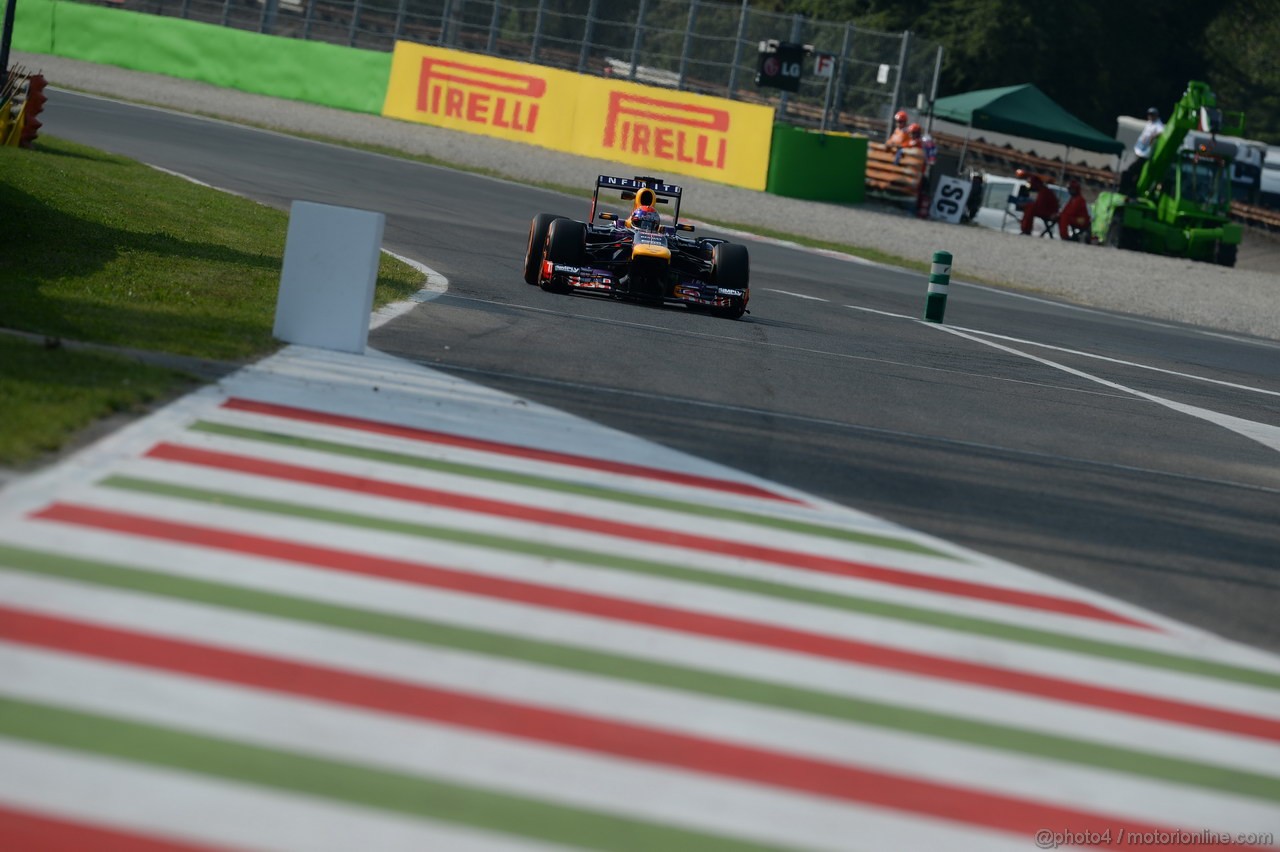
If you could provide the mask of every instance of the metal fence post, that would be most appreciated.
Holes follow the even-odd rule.
[[[397,8],[396,18],[393,35],[393,41],[398,41],[401,39],[406,11],[407,0],[399,0]]]
[[[887,123],[887,133],[892,133],[894,128],[893,113],[899,108],[902,88],[902,80],[909,51],[909,44],[911,36],[910,31],[904,31],[902,41],[898,66]]]
[[[536,12],[534,30],[532,36],[530,51],[530,62],[536,62],[537,54],[540,44],[544,10],[546,0],[539,0]]]
[[[638,9],[630,61],[631,61],[629,80],[636,81],[639,61],[639,53],[643,38],[643,31],[647,0],[640,0]]]
[[[449,24],[452,14],[452,0],[446,0],[443,4],[440,19],[440,27],[437,40],[437,44],[441,46],[445,46],[448,32]]]
[[[801,32],[801,27],[803,19],[801,15],[797,13],[792,15],[792,24],[789,36],[788,41],[794,43],[798,42]],[[783,90],[780,95],[778,114],[779,118],[785,118],[789,101],[789,91]]]
[[[581,46],[578,67],[578,73],[585,73],[591,42],[594,33],[594,25],[598,7],[598,0],[590,0],[584,25],[583,42]]]
[[[852,22],[846,22],[840,54],[840,60],[834,72],[836,76],[832,98],[832,102],[835,115],[834,125],[840,126],[839,118],[843,101],[843,91],[847,67],[851,61],[850,52],[853,28]]]
[[[230,13],[230,4],[231,0],[224,0],[222,14],[221,26],[225,27],[228,26]]]
[[[450,0],[449,7],[450,13],[446,21],[445,45],[453,47],[458,44],[459,35],[466,13],[465,8],[466,0]]]
[[[353,47],[356,45],[356,39],[357,27],[360,9],[360,0],[354,0],[348,35],[348,44]]]
[[[310,31],[313,18],[314,8],[318,0],[309,0],[306,4],[306,9],[304,15],[302,38],[304,40],[310,40]]]
[[[928,127],[927,132],[931,134],[933,122],[933,106],[936,99],[942,61],[943,59],[943,49],[942,45],[938,45],[936,55],[934,73],[930,93],[928,107]]]
[[[269,21],[274,18],[275,8],[277,0],[263,0],[258,26],[258,33],[270,33]]]
[[[727,97],[733,100],[736,90],[736,83],[742,45],[746,29],[746,23],[749,10],[749,0],[742,0],[739,21],[734,46],[733,58],[729,77]]]
[[[0,87],[8,88],[10,77],[10,54],[12,43],[12,38],[16,17],[16,0],[7,0],[5,5],[2,35],[0,35]]]
[[[679,65],[677,89],[685,90],[686,74],[694,28],[696,24],[698,8],[698,0],[690,0],[690,6]]]
[[[495,55],[496,42],[500,27],[500,13],[501,5],[500,0],[492,0],[492,12],[486,49],[486,54]]]

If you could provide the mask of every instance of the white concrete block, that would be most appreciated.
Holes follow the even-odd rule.
[[[273,333],[279,340],[314,347],[361,354],[365,353],[385,220],[382,213],[301,201],[292,202]]]

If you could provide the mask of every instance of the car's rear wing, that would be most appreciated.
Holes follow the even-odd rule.
[[[679,223],[680,203],[683,191],[680,186],[666,183],[661,178],[642,176],[628,178],[604,175],[599,175],[594,190],[589,222],[596,218],[600,189],[619,191],[622,199],[634,202],[634,206],[666,204],[673,204],[674,209],[670,214],[672,226]]]

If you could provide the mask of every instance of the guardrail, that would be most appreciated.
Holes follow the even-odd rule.
[[[1233,218],[1249,226],[1265,230],[1269,232],[1280,232],[1280,211],[1236,201],[1231,204],[1231,213]]]

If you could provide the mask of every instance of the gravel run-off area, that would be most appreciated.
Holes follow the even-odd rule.
[[[927,263],[935,250],[953,253],[953,282],[974,281],[1059,298],[1074,303],[1280,341],[1280,240],[1247,229],[1236,269],[1051,239],[1010,235],[972,225],[952,225],[922,220],[874,205],[837,205],[799,200],[673,175],[685,188],[689,216],[763,228],[851,246],[864,247]],[[598,173],[631,174],[635,167],[444,129],[223,89],[195,82],[44,55],[14,53],[11,63],[45,75],[51,85],[305,134],[374,145],[430,157],[465,168],[481,168],[519,181],[533,174],[541,182],[589,188]],[[44,110],[57,110],[55,92]]]

